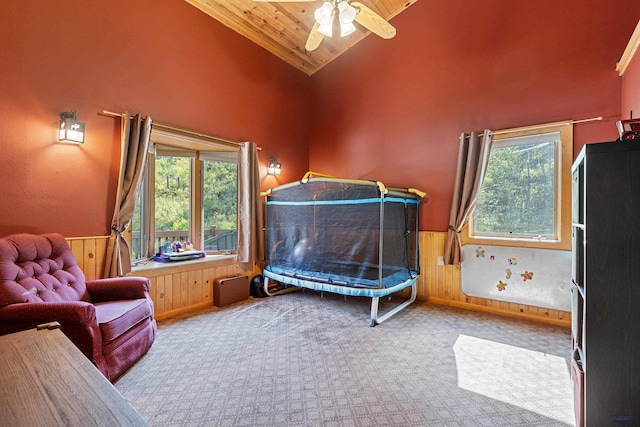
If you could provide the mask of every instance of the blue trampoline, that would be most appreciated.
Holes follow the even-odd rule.
[[[381,323],[414,301],[419,273],[418,234],[419,205],[424,193],[414,189],[386,188],[381,182],[333,178],[310,172],[300,181],[273,188],[266,193],[266,218],[265,241],[266,245],[265,292],[269,294],[269,279],[291,286],[351,296],[371,297],[371,326]],[[379,298],[398,292],[407,287],[412,287],[411,297],[383,315],[378,315]]]

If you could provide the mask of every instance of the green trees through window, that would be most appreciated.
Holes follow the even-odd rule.
[[[204,240],[203,245],[204,250],[235,250],[237,245],[236,233],[237,223],[237,164],[215,161],[203,160],[203,203]]]
[[[473,222],[474,235],[491,235],[495,236],[555,238],[557,234],[556,225],[556,185],[558,152],[560,143],[558,133],[551,133],[504,139],[493,143]]]
[[[191,159],[187,157],[157,156],[155,160],[155,233],[169,231],[189,230],[191,221]]]
[[[149,158],[149,170],[156,172],[151,176],[147,173],[138,196],[132,223],[132,259],[136,260],[148,257],[158,251],[163,242],[188,241],[194,243],[196,249],[211,251],[220,250],[236,250],[237,207],[237,161],[235,153],[218,156],[213,152],[208,152],[200,162],[200,167],[196,169],[196,151],[180,151],[173,154],[159,154]],[[201,182],[197,182],[195,169],[201,170]],[[201,218],[201,224],[196,224],[197,218]]]

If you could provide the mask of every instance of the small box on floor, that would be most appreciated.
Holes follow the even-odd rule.
[[[249,285],[248,276],[235,276],[231,277],[218,279],[214,281],[213,300],[215,306],[220,307],[248,299],[249,295]]]

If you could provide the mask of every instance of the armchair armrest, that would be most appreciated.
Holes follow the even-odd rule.
[[[102,354],[102,334],[98,325],[94,306],[90,303],[82,301],[62,301],[57,302],[18,303],[5,306],[0,308],[0,334],[6,334],[28,329],[36,328],[38,324],[54,321],[60,322],[63,333],[91,360]]]
[[[71,324],[86,326],[89,325],[97,325],[96,315],[94,306],[90,303],[82,301],[62,301],[60,302],[24,303],[20,303],[8,305],[0,309],[0,323],[17,324],[31,324],[34,328],[39,324],[53,321],[57,321],[63,326]]]
[[[149,298],[150,283],[148,278],[133,276],[99,279],[86,282],[87,289],[91,299],[95,303],[121,300],[125,300],[145,298]]]

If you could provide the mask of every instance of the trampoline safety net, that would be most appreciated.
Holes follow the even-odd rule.
[[[418,238],[418,212],[420,196],[406,189],[387,189],[380,183],[371,181],[316,177],[308,180],[284,185],[272,189],[266,200],[266,227],[265,236],[267,264],[266,271],[301,281],[321,283],[352,288],[380,289],[393,287],[414,279],[419,273]]]

